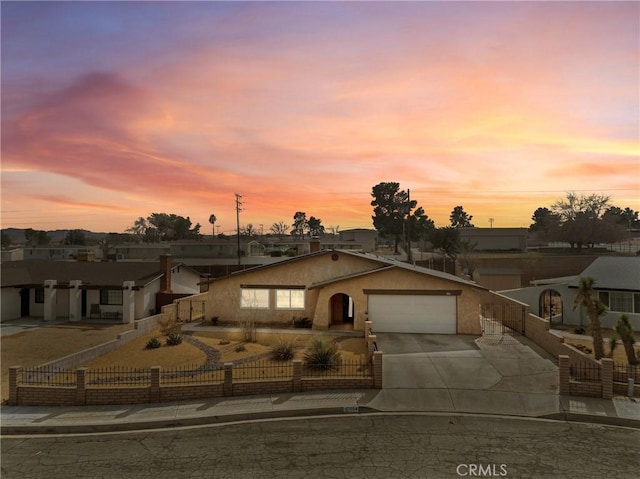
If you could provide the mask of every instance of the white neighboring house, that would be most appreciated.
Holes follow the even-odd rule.
[[[156,296],[164,292],[166,297],[191,295],[200,293],[201,276],[199,272],[181,263],[172,263],[170,255],[163,255],[159,261],[133,262],[35,261],[16,261],[1,264],[1,322],[24,317],[42,318],[46,320],[61,318],[77,321],[84,319],[111,319],[117,321],[128,322],[146,317],[157,309]]]
[[[598,258],[578,275],[566,277],[533,281],[531,287],[502,291],[498,293],[530,305],[532,313],[551,321],[551,325],[562,324],[588,328],[589,320],[584,308],[572,309],[577,292],[580,277],[590,277],[595,280],[594,289],[608,310],[601,318],[601,327],[613,329],[622,313],[627,314],[634,331],[640,331],[640,257],[603,256]]]

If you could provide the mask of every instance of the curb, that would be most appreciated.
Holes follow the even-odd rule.
[[[640,430],[640,420],[637,419],[605,416],[584,414],[567,412],[561,412],[540,416],[537,418],[559,421],[574,422],[578,422],[616,426],[621,427],[626,427]]]
[[[218,416],[164,419],[152,421],[141,421],[125,423],[114,422],[93,424],[49,426],[20,425],[0,426],[0,435],[4,436],[27,435],[54,435],[129,432],[139,432],[147,430],[228,424],[246,421],[274,419],[295,418],[311,416],[347,415],[375,413],[380,411],[371,408],[359,406],[343,406],[323,408],[257,412],[253,413],[242,413]]]

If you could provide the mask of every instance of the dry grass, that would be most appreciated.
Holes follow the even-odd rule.
[[[1,392],[2,400],[8,399],[8,375],[9,367],[13,366],[34,367],[109,341],[116,339],[118,334],[133,329],[131,324],[117,324],[113,325],[105,324],[63,323],[23,332],[13,335],[0,337],[1,350],[0,359],[2,365],[1,370]]]
[[[615,363],[622,363],[627,364],[627,357],[623,346],[619,340],[618,344],[614,351],[613,358],[612,358]],[[565,343],[571,345],[582,345],[592,350],[590,356],[594,358],[593,349],[593,341],[590,339],[583,339],[565,338]],[[605,339],[604,351],[606,356],[607,358],[610,352],[610,348],[608,343]]]
[[[10,366],[34,367],[109,341],[116,339],[118,334],[132,329],[132,325],[126,324],[109,325],[78,323],[64,323],[32,330],[1,338],[1,360],[2,366],[1,389],[2,400],[8,399],[8,370]],[[166,346],[165,339],[158,330],[135,339],[119,348],[85,364],[89,368],[105,368],[113,366],[136,368],[148,368],[154,366],[169,368],[199,366],[206,361],[206,355],[202,350],[185,342],[175,346]],[[245,343],[245,351],[235,351],[242,338],[241,333],[216,332],[199,332],[193,337],[217,349],[221,352],[221,362],[230,362],[267,353],[281,335],[259,332],[256,343]],[[367,353],[364,338],[346,338],[338,342],[342,360],[347,362],[366,361]],[[287,335],[282,337],[295,339],[297,348],[295,358],[301,359],[307,343],[311,340],[312,335]],[[145,349],[146,342],[153,337],[158,337],[163,344],[161,348],[149,350]],[[282,363],[272,360],[268,358],[260,359],[275,366]],[[226,339],[231,342],[226,345],[220,345],[220,339]],[[338,337],[329,335],[327,339],[335,339]]]
[[[175,368],[191,366],[198,367],[206,361],[206,354],[198,348],[184,341],[180,345],[166,346],[165,337],[157,330],[133,340],[119,348],[95,359],[83,365],[91,369],[98,368],[106,368],[114,366],[144,369],[156,366],[163,368]],[[155,349],[146,349],[145,344],[154,337],[160,340],[162,347]]]

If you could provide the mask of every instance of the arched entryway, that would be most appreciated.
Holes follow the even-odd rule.
[[[540,294],[539,301],[539,316],[550,321],[550,323],[559,324],[563,324],[563,306],[562,297],[560,293],[553,289],[546,289]]]
[[[331,328],[342,328],[351,329],[353,328],[355,313],[355,306],[352,298],[346,294],[342,293],[336,293],[329,299],[330,325]]]

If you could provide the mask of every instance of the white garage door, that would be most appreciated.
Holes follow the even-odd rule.
[[[456,296],[424,295],[380,295],[370,294],[368,298],[368,317],[373,323],[373,332],[452,334],[456,334]]]

